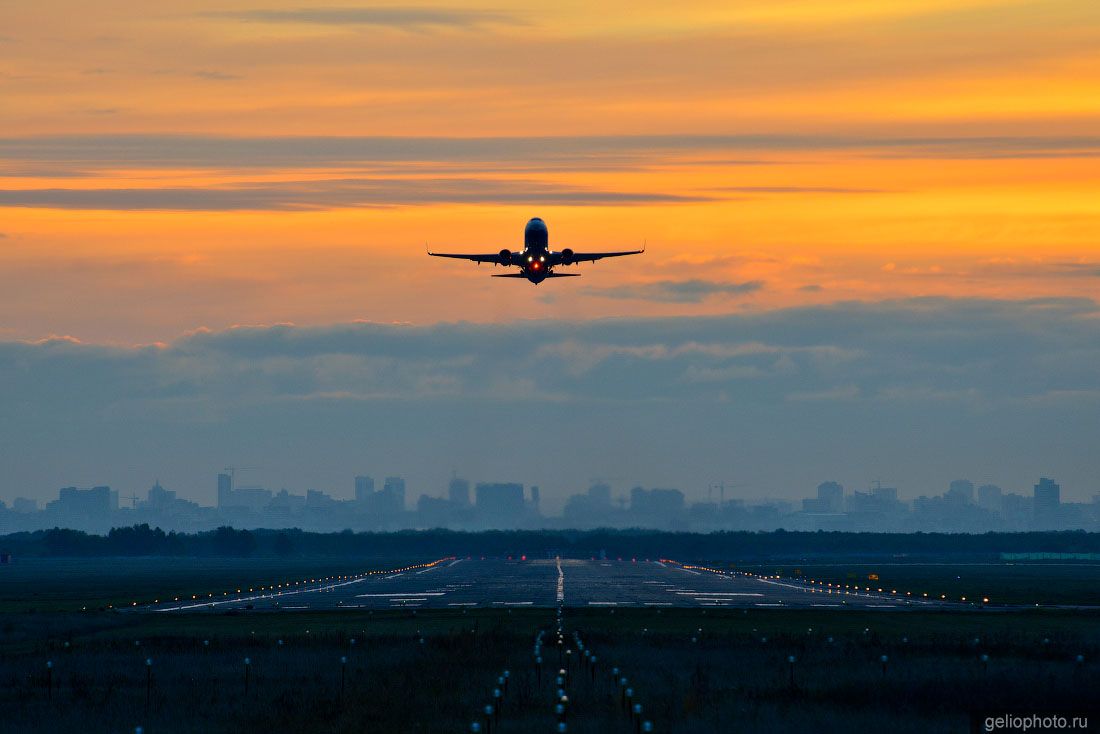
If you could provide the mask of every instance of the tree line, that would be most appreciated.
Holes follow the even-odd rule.
[[[318,533],[299,530],[235,529],[228,526],[197,533],[170,532],[143,524],[112,529],[104,536],[63,528],[0,535],[0,550],[17,556],[85,557],[94,556],[204,556],[227,557],[307,555],[368,557],[373,556],[430,557],[475,555],[544,557],[548,556],[668,558],[687,561],[710,560],[742,561],[818,557],[918,558],[959,557],[994,559],[1002,552],[1100,553],[1100,533],[1077,531],[965,534],[930,533],[806,532],[777,531],[767,532],[733,531],[709,533],[666,532],[641,529],[558,530],[456,531],[439,529],[390,532],[360,532]]]

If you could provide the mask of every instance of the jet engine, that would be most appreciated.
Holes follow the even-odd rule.
[[[498,257],[500,265],[509,266],[512,264],[512,254],[510,250],[506,249],[502,249],[499,253]]]
[[[561,260],[562,264],[567,265],[572,264],[574,255],[574,251],[570,248],[566,248],[561,251]]]

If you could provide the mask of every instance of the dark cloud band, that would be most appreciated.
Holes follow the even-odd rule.
[[[404,178],[344,179],[272,184],[240,184],[223,187],[199,188],[61,188],[0,190],[0,207],[141,211],[146,210],[207,211],[262,210],[272,211],[428,205],[435,204],[567,205],[572,206],[661,204],[702,201],[706,198],[651,193],[596,190],[542,182],[465,178],[443,179]]]
[[[451,10],[439,8],[390,7],[304,7],[293,9],[256,9],[210,13],[204,17],[219,18],[249,22],[288,24],[304,24],[334,26],[377,26],[394,28],[453,27],[465,28],[487,24],[517,23],[514,16],[498,12],[478,10]]]
[[[642,284],[613,288],[586,290],[588,294],[605,298],[686,303],[698,303],[716,296],[739,296],[754,293],[764,288],[765,282],[758,280],[734,283],[693,279],[687,280],[665,280]]]
[[[78,135],[0,138],[0,163],[52,163],[94,167],[190,167],[209,168],[248,167],[265,168],[353,166],[376,163],[572,163],[576,165],[616,163],[638,165],[653,159],[679,155],[718,156],[837,150],[861,151],[866,155],[948,158],[1051,156],[1082,156],[1100,153],[1100,136],[884,138],[800,135],[748,135],[714,136],[686,135],[456,138],[442,137],[242,137],[187,135]]]

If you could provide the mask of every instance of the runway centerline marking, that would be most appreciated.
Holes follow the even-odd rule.
[[[560,604],[564,603],[564,573],[562,568],[560,555],[556,559],[556,564],[558,576],[556,590],[556,601]]]
[[[680,596],[689,596],[698,595],[708,597],[763,597],[765,594],[754,592],[697,592],[677,591],[676,594]]]

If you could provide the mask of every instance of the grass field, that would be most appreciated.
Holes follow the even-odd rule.
[[[174,732],[464,732],[482,715],[505,668],[511,673],[499,720],[490,718],[491,733],[555,731],[556,669],[566,667],[569,732],[637,732],[641,724],[622,708],[627,686],[655,731],[692,734],[730,731],[821,732],[838,731],[967,732],[968,712],[979,709],[1088,710],[1100,683],[1100,611],[1053,609],[882,612],[829,609],[564,609],[562,623],[569,648],[575,631],[599,660],[591,669],[579,663],[580,649],[558,656],[553,609],[363,610],[180,614],[104,611],[86,603],[166,588],[217,590],[219,584],[284,580],[287,575],[335,574],[402,565],[407,559],[326,566],[323,559],[222,561],[113,559],[105,562],[46,560],[4,568],[0,597],[0,707],[4,732],[131,732],[140,725],[147,734]],[[901,566],[875,566],[882,579],[963,581],[991,566]],[[993,567],[988,583],[1023,592],[1043,585],[1042,567]],[[533,644],[540,629],[545,633],[541,672],[533,663]]]
[[[141,725],[146,732],[375,731],[469,731],[505,668],[512,674],[496,732],[552,731],[557,648],[548,643],[539,686],[531,648],[537,629],[553,629],[553,610],[411,611],[357,612],[157,616],[134,614],[54,615],[69,620],[58,628],[0,646],[0,695],[7,731],[123,732]],[[571,665],[569,724],[572,732],[629,732],[636,728],[621,708],[622,688],[610,674],[618,666],[657,731],[710,732],[737,729],[780,731],[840,731],[859,727],[906,732],[966,731],[968,711],[977,708],[1085,709],[1100,681],[1094,662],[1100,654],[1100,617],[1092,613],[1048,610],[1002,614],[925,612],[883,613],[825,610],[565,610],[566,635],[576,630],[599,660],[594,670]],[[245,657],[250,662],[245,690]]]
[[[856,584],[889,590],[910,591],[915,597],[927,592],[934,599],[943,595],[952,600],[989,598],[992,604],[1043,605],[1070,604],[1100,606],[1100,564],[1074,563],[992,563],[984,564],[962,563],[842,563],[787,562],[775,564],[737,565],[738,570],[844,584]]]
[[[204,558],[182,557],[108,558],[21,558],[15,563],[0,567],[0,611],[64,611],[97,610],[162,599],[218,596],[228,590],[262,586],[322,576],[360,573],[367,570],[392,568],[426,559],[322,558]]]

